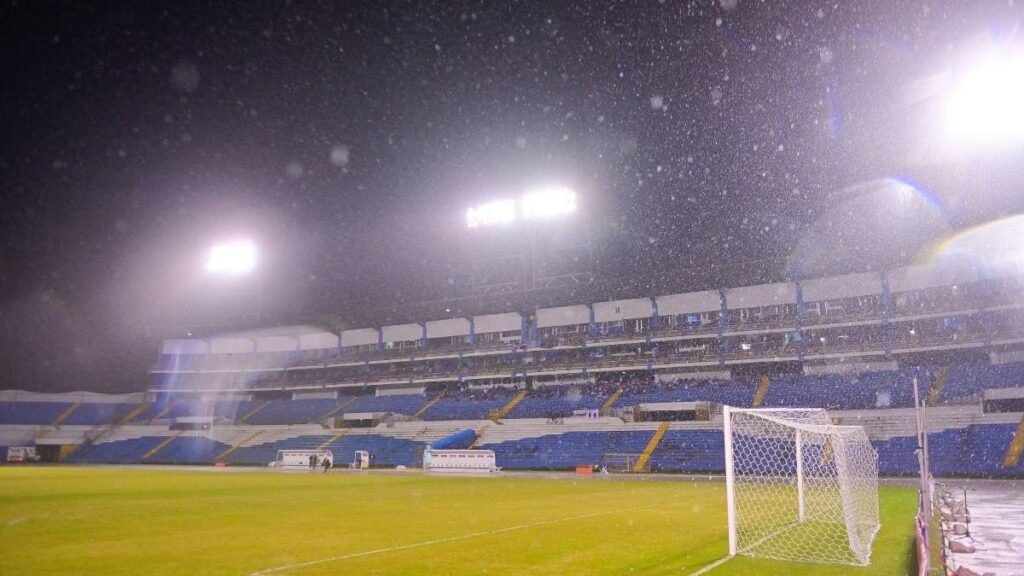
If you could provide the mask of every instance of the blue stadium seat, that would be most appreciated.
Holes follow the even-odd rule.
[[[0,402],[0,424],[45,425],[52,424],[73,403],[63,402]]]

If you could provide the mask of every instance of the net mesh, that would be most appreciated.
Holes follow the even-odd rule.
[[[816,409],[760,410],[730,409],[733,471],[732,492],[735,512],[736,552],[752,556],[795,561],[865,565],[870,563],[872,541],[879,527],[877,484],[877,456],[862,428],[834,425],[825,410]]]
[[[602,465],[609,472],[618,473],[633,472],[636,463],[641,459],[642,453],[605,453],[602,457]],[[646,463],[642,471],[649,471],[649,463]]]

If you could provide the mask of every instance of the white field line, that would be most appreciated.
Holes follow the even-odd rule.
[[[280,572],[338,561],[441,544],[527,529],[554,524],[597,517],[605,515],[618,514],[652,508],[660,505],[653,504],[644,506],[591,513],[531,523],[455,536],[372,550],[347,554],[270,568],[251,573],[250,576],[263,576]]]
[[[690,576],[699,576],[706,573],[723,564],[734,557],[730,555],[727,555],[691,574]]]

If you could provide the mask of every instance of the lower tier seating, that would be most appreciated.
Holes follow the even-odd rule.
[[[50,425],[66,410],[73,404],[62,402],[0,402],[0,424]]]
[[[571,469],[579,465],[602,464],[607,453],[641,454],[653,436],[650,429],[607,431],[576,431],[535,436],[482,444],[477,448],[495,450],[498,465],[506,469]],[[1014,424],[977,424],[930,433],[932,474],[939,476],[1024,477],[1024,457],[1015,467],[1004,467],[1004,457],[1017,430]],[[720,473],[724,470],[724,444],[721,431],[714,429],[669,429],[650,455],[650,470],[663,472]],[[417,466],[427,442],[353,430],[324,446],[333,451],[338,466],[352,461],[356,449],[371,452],[374,467]],[[86,445],[72,454],[67,461],[75,463],[139,463],[144,455],[168,439],[169,432],[165,430],[161,434]],[[173,439],[144,462],[151,463],[211,464],[230,445],[199,434],[184,434]],[[334,437],[330,434],[301,434],[290,438],[239,448],[224,459],[231,464],[265,465],[275,460],[279,449],[317,449]],[[879,473],[889,476],[912,476],[917,474],[916,439],[908,435],[873,441],[879,456]]]

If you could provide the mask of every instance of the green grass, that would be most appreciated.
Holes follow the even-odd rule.
[[[288,576],[336,574],[687,574],[723,556],[727,550],[724,485],[717,483],[661,482],[508,478],[445,478],[417,476],[291,474],[252,472],[223,473],[146,469],[0,467],[0,575],[77,574],[250,574],[267,569],[404,546],[398,549],[311,564],[274,573]],[[736,557],[710,573],[714,575],[767,574],[776,575],[909,574],[911,563],[915,493],[911,489],[883,488],[881,494],[883,527],[875,543],[871,568],[800,564]]]

